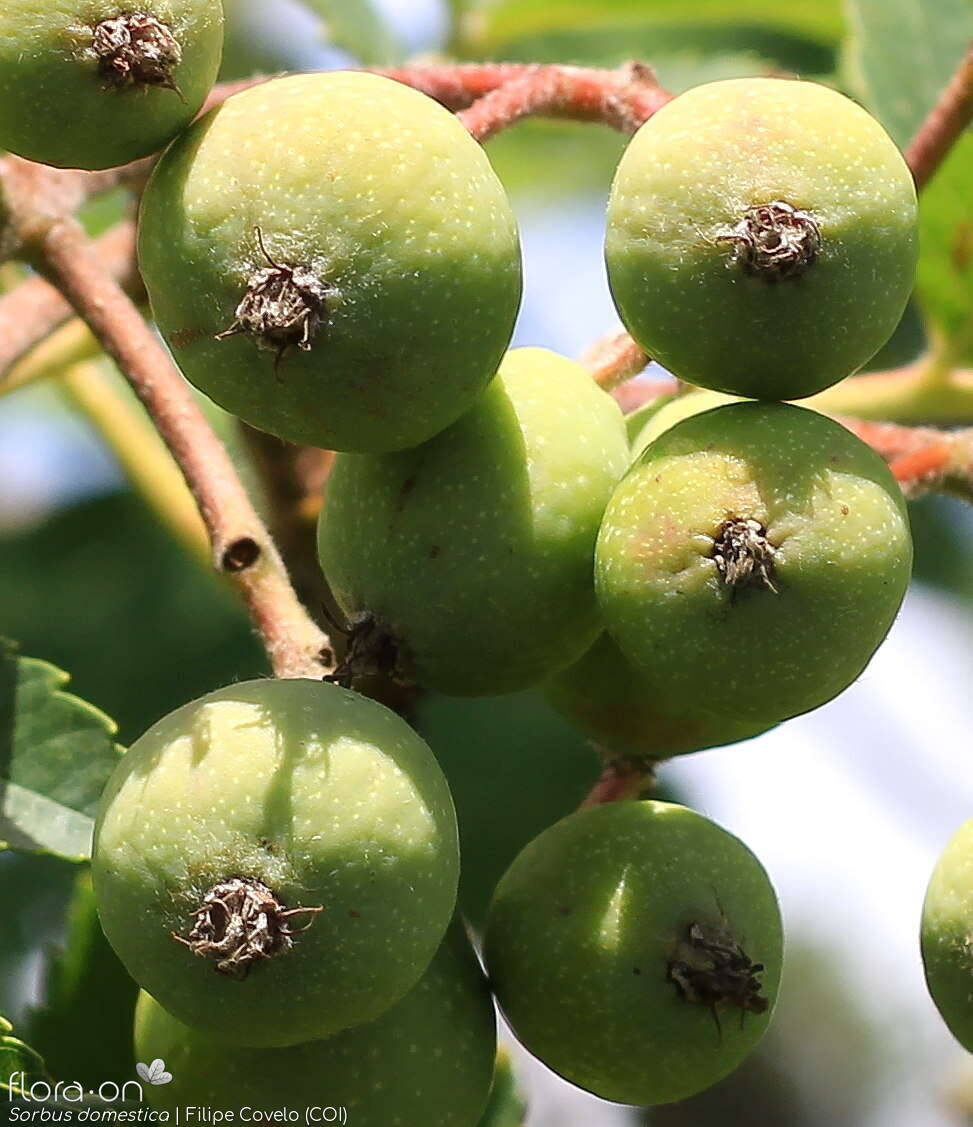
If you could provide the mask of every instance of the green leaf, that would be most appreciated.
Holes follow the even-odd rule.
[[[961,60],[973,34],[973,7],[968,0],[846,0],[849,34],[845,55],[848,85],[882,123],[900,146],[905,147],[935,102]]]
[[[842,33],[840,0],[735,0],[693,0],[691,7],[683,0],[484,0],[466,15],[463,44],[470,53],[503,54],[511,42],[530,36],[542,36],[569,29],[579,33],[610,25],[685,23],[688,10],[694,23],[701,25],[746,24],[757,30],[776,29],[810,37],[827,44],[836,44]]]
[[[72,674],[73,691],[102,708],[119,724],[123,743],[132,742],[161,716],[192,699],[232,681],[267,675],[268,667],[241,600],[223,579],[191,558],[137,496],[122,492],[98,496],[52,513],[41,523],[0,533],[0,626],[6,635],[18,639],[24,652],[40,654]]]
[[[9,642],[0,646],[0,847],[27,852],[47,852],[78,861],[89,857],[93,818],[101,793],[121,751],[112,739],[116,729],[112,721],[92,705],[61,690],[70,677],[47,662],[18,657]]]
[[[973,527],[968,520],[969,502],[948,496],[928,496],[910,503],[910,522],[915,550],[914,577],[921,583],[927,584],[962,601],[969,607],[973,607],[973,571],[968,564],[973,552]]]
[[[7,1098],[11,1093],[15,1096],[20,1094],[19,1074],[23,1074],[26,1084],[47,1079],[47,1072],[43,1058],[25,1043],[13,1035],[13,1025],[0,1014],[0,1094],[0,1098]],[[12,1084],[13,1076],[18,1076],[18,1086]]]
[[[626,144],[626,139],[622,134],[588,124],[535,119],[519,123],[516,128],[504,131],[489,142],[488,151],[493,166],[509,193],[522,198],[549,200],[553,190],[562,199],[593,193],[606,198],[611,177]]]
[[[920,258],[918,272],[918,292],[924,308],[945,338],[945,349],[956,363],[973,363],[973,135],[967,133],[960,139],[924,191],[920,207]]]
[[[372,0],[305,0],[306,4],[324,20],[324,37],[327,42],[346,51],[364,65],[374,66],[391,64],[401,60],[402,53],[391,32]]]
[[[109,1080],[121,1085],[135,1075],[132,1024],[138,990],[104,937],[97,914],[88,866],[77,872],[64,942],[50,951],[43,981],[43,1004],[29,1014],[26,1028],[29,1039],[42,1054],[52,1075],[78,1082],[85,1088],[95,1089]],[[98,1037],[88,1036],[93,1024],[97,1024]]]
[[[0,855],[0,887],[2,891],[2,909],[0,913],[0,1011],[16,1024],[25,1020],[25,1007],[33,992],[31,987],[39,950],[55,941],[63,933],[63,922],[78,865],[53,855],[5,852]]]
[[[973,7],[968,0],[847,0],[851,35],[846,54],[849,82],[867,107],[878,117],[901,146],[905,146],[926,117],[959,64],[973,35]],[[916,290],[923,310],[938,331],[945,355],[959,363],[973,357],[973,136],[964,135],[922,193],[920,208],[920,257]]]
[[[527,35],[503,44],[502,57],[508,61],[617,66],[633,58],[647,60],[656,70],[664,86],[674,92],[715,78],[744,76],[774,70],[791,70],[805,75],[830,73],[835,69],[836,57],[832,45],[785,30],[734,23],[707,24],[698,22],[660,23],[649,18],[639,23],[609,23],[582,29],[571,27]],[[671,60],[679,60],[681,70],[694,63],[703,71],[699,76],[691,75],[688,81],[673,82],[664,72]],[[714,75],[704,73],[708,60],[718,59]]]

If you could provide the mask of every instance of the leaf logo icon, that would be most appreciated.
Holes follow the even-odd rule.
[[[156,1058],[148,1066],[141,1062],[137,1063],[136,1070],[139,1077],[146,1082],[155,1086],[167,1084],[172,1081],[172,1074],[166,1071],[164,1061],[160,1058]]]

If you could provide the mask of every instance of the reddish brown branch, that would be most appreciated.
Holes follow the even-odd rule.
[[[556,65],[494,63],[426,65],[370,69],[370,73],[379,74],[423,92],[462,117],[474,135],[483,140],[525,116],[537,114],[604,123],[626,132],[633,132],[672,96],[660,87],[650,66],[633,61],[618,70]],[[208,109],[234,94],[268,80],[265,76],[216,86],[203,109]]]
[[[382,75],[418,90],[455,112],[466,108],[485,95],[508,83],[521,77],[532,68],[530,64],[508,63],[478,63],[472,64],[423,65],[373,69],[369,72]]]
[[[906,496],[911,499],[930,492],[945,492],[973,500],[973,429],[950,431],[869,421],[838,416],[838,421],[875,449],[887,462]]]
[[[634,133],[654,112],[671,99],[671,95],[660,87],[651,69],[640,63],[632,63],[614,71],[562,66],[531,66],[457,114],[476,140],[484,141],[528,115],[541,115],[605,123],[625,133]]]
[[[668,376],[650,378],[626,382],[613,388],[611,394],[626,415],[630,414],[639,408],[663,396],[672,396],[680,390],[679,382]]]
[[[181,470],[195,498],[210,537],[215,566],[233,579],[242,593],[278,676],[321,675],[321,653],[329,645],[326,636],[311,622],[292,589],[276,547],[256,513],[228,455],[199,408],[190,389],[130,299],[109,274],[80,227],[73,219],[65,218],[49,225],[42,235],[35,231],[32,246],[37,264],[60,289],[131,383]]]
[[[609,390],[640,373],[650,363],[650,358],[645,354],[628,333],[623,331],[611,335],[597,342],[584,357],[583,364],[587,367],[596,383]]]
[[[580,805],[580,809],[612,802],[636,798],[645,792],[650,791],[654,781],[654,775],[652,765],[644,761],[623,758],[608,761],[595,785]]]
[[[942,163],[950,149],[973,119],[973,44],[971,44],[962,62],[907,148],[905,155],[919,189],[925,186]]]

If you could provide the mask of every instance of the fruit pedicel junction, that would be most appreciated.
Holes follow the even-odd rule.
[[[0,1023],[0,1097],[13,1122],[342,1122],[358,1127],[517,1127],[537,1123],[735,1123],[733,1077],[772,1026],[784,962],[782,912],[768,871],[745,843],[671,788],[667,760],[745,742],[832,701],[859,679],[895,622],[913,574],[912,504],[927,493],[973,499],[973,311],[971,146],[973,13],[945,0],[928,4],[936,51],[893,37],[865,0],[846,4],[849,32],[826,2],[785,17],[754,7],[752,56],[718,46],[738,34],[729,3],[700,43],[696,80],[664,80],[677,32],[667,24],[659,62],[590,63],[585,51],[610,50],[613,5],[454,3],[435,57],[411,62],[384,25],[397,5],[306,3],[299,16],[351,60],[336,70],[280,65],[233,0],[2,0],[0,21],[0,390],[57,383],[115,456],[142,500],[116,527],[107,598],[116,608],[133,588],[124,540],[151,534],[158,565],[132,603],[162,606],[158,630],[130,636],[116,610],[105,621],[105,652],[157,661],[140,681],[170,687],[116,723],[87,692],[86,651],[63,673],[67,644],[39,653],[0,595],[5,746],[0,758],[0,914],[13,920]],[[520,230],[501,173],[515,136],[582,163],[586,132],[618,136],[605,180],[604,260],[577,267],[604,277],[620,326],[579,361],[513,337],[524,295]],[[910,921],[931,999],[957,1041],[973,1050],[973,822],[951,838]],[[238,657],[193,664],[213,604],[238,628]],[[539,1062],[562,1080],[558,1119],[522,1095]],[[30,959],[29,932],[48,954],[42,986],[14,990],[16,959]],[[196,611],[163,609],[168,571],[201,593]],[[845,32],[857,70],[795,65],[796,57],[835,60]],[[637,40],[665,4],[626,5]],[[894,99],[882,85],[901,66],[915,70]],[[784,1105],[761,1121],[812,1124]]]

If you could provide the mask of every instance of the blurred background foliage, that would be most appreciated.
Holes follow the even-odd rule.
[[[502,60],[615,66],[635,57],[652,63],[663,85],[675,92],[712,79],[758,74],[800,75],[835,85],[863,101],[903,145],[927,111],[973,35],[973,0],[417,0],[224,0],[229,25],[222,78],[349,65],[386,65],[406,60]],[[166,711],[221,684],[267,673],[265,660],[234,595],[164,528],[57,380],[0,400],[0,634],[17,640],[23,652],[70,671],[73,691],[114,717],[126,744]],[[99,935],[86,869],[55,857],[0,854],[0,1010],[46,1058],[51,1072],[92,1084],[132,1076],[128,1021],[135,991]],[[684,1104],[646,1114],[656,1127],[750,1124],[835,1125],[864,1123],[901,1059],[902,1047],[868,1016],[831,952],[800,935],[791,937],[785,983],[774,1029],[755,1058],[722,1085]],[[481,921],[491,887],[523,841],[577,804],[598,770],[594,752],[534,693],[495,701],[421,701],[416,721],[442,760],[457,798],[464,848],[463,904],[475,924]],[[490,143],[489,153],[523,217],[529,288],[518,339],[572,350],[567,325],[578,321],[592,339],[607,329],[605,296],[552,322],[543,306],[564,288],[602,269],[577,253],[598,243],[610,176],[626,140],[602,127],[540,121],[523,123]],[[973,336],[973,137],[965,136],[922,201],[923,254],[916,302],[879,364],[906,364],[931,340],[955,360],[970,362]],[[961,503],[938,497],[913,505],[917,581],[973,610],[973,523]],[[635,1123],[552,1099],[551,1112],[541,1098],[530,1123]],[[973,1080],[959,1076],[928,1123],[973,1121]],[[533,267],[529,245],[552,209],[559,217],[553,229],[573,257]],[[93,232],[105,230],[132,206],[120,191],[88,206],[84,219]],[[517,1127],[522,1105],[505,1071],[489,1120],[496,1127]],[[0,284],[9,288],[22,272],[4,267]],[[215,412],[220,427],[232,440],[231,423]]]

